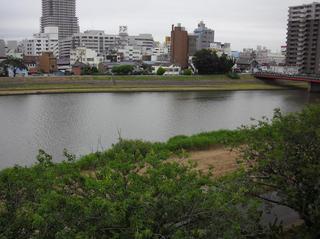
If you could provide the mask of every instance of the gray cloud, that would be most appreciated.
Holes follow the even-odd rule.
[[[77,0],[77,16],[79,17],[81,30],[92,29],[100,29],[104,30],[108,33],[117,33],[119,25],[128,25],[130,34],[147,33],[152,33],[156,40],[163,41],[164,37],[170,34],[171,24],[180,22],[186,27],[189,32],[193,31],[199,21],[204,20],[209,27],[216,30],[216,41],[231,42],[233,49],[239,50],[245,47],[254,47],[257,45],[264,45],[277,51],[285,43],[286,27],[287,23],[288,7],[294,5],[314,2],[311,0],[240,0],[191,0],[127,0],[117,1],[95,0]],[[19,39],[30,36],[39,31],[39,21],[41,14],[41,0],[0,0],[0,38],[11,39]]]

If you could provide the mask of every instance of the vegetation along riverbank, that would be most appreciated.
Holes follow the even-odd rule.
[[[65,151],[66,160],[61,163],[54,163],[51,156],[40,149],[36,164],[31,167],[17,167],[1,170],[0,175],[0,238],[167,238],[314,238],[318,238],[320,229],[320,191],[319,187],[320,173],[320,132],[320,105],[306,107],[301,113],[283,115],[277,109],[272,120],[263,119],[252,126],[233,131],[224,130],[199,134],[192,136],[177,136],[163,143],[121,140],[106,152],[97,152],[78,159],[73,155]],[[262,205],[267,203],[286,206],[297,212],[301,219],[297,224],[283,225],[277,221],[262,224]],[[214,173],[219,168],[216,162],[203,168],[196,165],[197,158],[208,157],[203,153],[220,150],[215,160],[220,157],[233,165],[221,174]],[[226,157],[226,148],[234,150]],[[278,197],[267,197],[271,192]]]
[[[13,78],[0,78],[0,95],[38,94],[67,93],[124,92],[159,92],[182,91],[213,91],[236,90],[270,90],[293,89],[305,89],[308,87],[306,83],[288,82],[282,82],[278,81],[273,83],[261,81],[256,79],[251,75],[240,75],[240,79],[232,79],[226,75],[168,76],[97,76],[43,77]]]

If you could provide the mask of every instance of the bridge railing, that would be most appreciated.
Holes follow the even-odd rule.
[[[319,80],[320,82],[320,75],[314,75],[296,74],[287,74],[283,73],[267,72],[258,72],[254,73],[254,76],[258,78],[261,77],[271,77],[275,78],[277,77],[281,78],[284,77],[297,78],[301,79],[302,78],[308,80],[306,79],[313,80]]]

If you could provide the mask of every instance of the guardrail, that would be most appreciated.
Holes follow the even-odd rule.
[[[291,80],[306,81],[311,82],[309,81],[315,82],[320,81],[320,75],[312,75],[294,74],[284,74],[278,73],[262,72],[253,73],[256,78],[269,78],[278,79]]]

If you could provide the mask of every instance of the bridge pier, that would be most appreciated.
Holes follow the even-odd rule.
[[[320,93],[320,84],[319,83],[315,83],[311,82],[309,84],[309,91],[311,92],[315,92]]]

